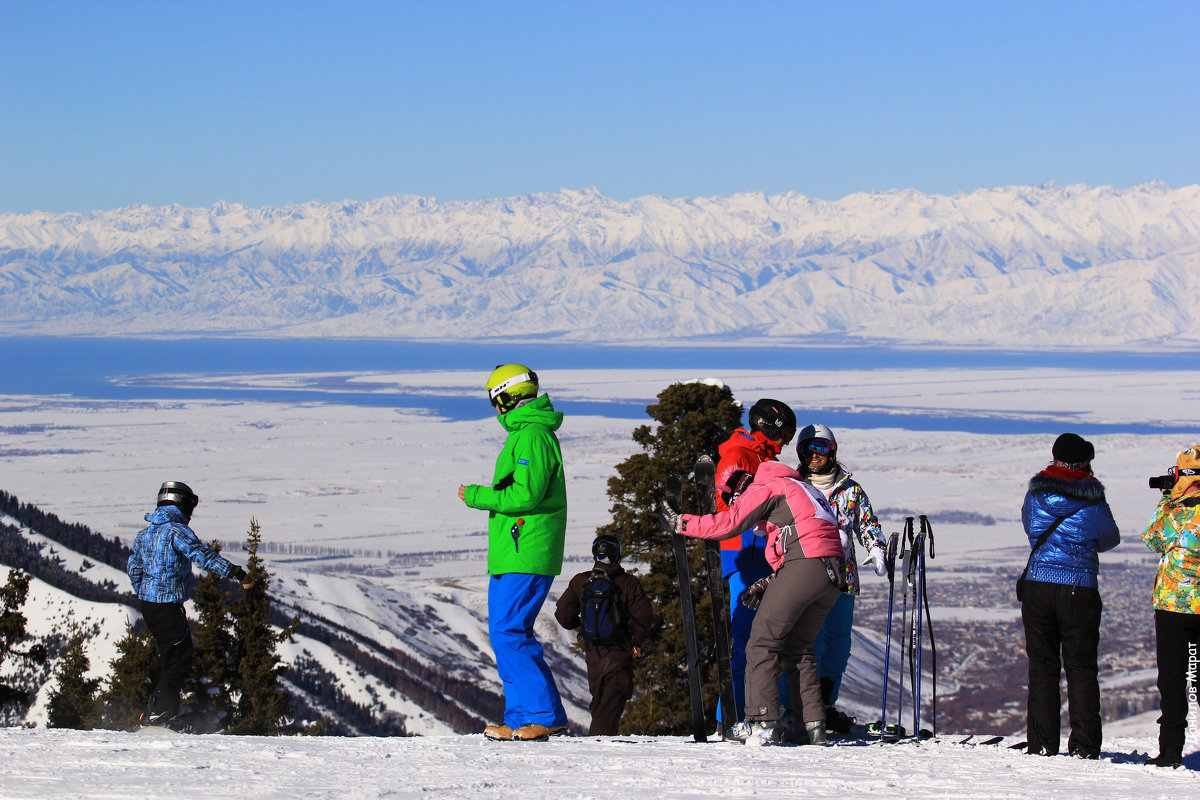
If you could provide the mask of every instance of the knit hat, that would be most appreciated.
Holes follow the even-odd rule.
[[[1178,453],[1176,465],[1179,470],[1190,469],[1200,469],[1200,444]],[[1188,476],[1179,476],[1171,492],[1171,500],[1178,500],[1190,486],[1200,482],[1200,475],[1192,475]]]
[[[1095,454],[1093,445],[1076,434],[1072,433],[1064,433],[1057,438],[1053,446],[1052,453],[1055,461],[1067,466],[1076,465],[1081,466],[1093,460]]]

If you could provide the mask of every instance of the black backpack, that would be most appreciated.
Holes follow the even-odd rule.
[[[580,613],[582,634],[586,641],[593,644],[606,645],[618,643],[623,637],[625,622],[620,594],[614,580],[603,570],[598,568],[593,570],[583,587],[581,609]]]

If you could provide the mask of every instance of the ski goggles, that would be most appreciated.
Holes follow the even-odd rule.
[[[807,440],[803,445],[803,451],[807,454],[815,454],[826,455],[833,451],[835,445],[827,440],[819,439]]]

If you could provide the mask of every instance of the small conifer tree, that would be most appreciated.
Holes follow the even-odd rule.
[[[152,635],[148,631],[139,630],[127,622],[125,635],[116,643],[117,655],[110,663],[110,673],[97,702],[96,727],[127,731],[136,728],[159,671],[157,646]]]
[[[243,591],[232,610],[234,625],[233,655],[236,665],[236,678],[234,688],[237,698],[237,706],[228,732],[240,734],[273,735],[278,733],[290,702],[290,696],[280,683],[280,675],[287,668],[279,659],[276,650],[278,644],[289,639],[300,626],[297,620],[279,632],[272,627],[270,602],[268,592],[270,577],[258,552],[262,534],[257,520],[252,517],[245,547],[248,554],[246,570],[252,585]]]
[[[0,586],[0,666],[10,657],[20,658],[33,664],[45,664],[47,657],[46,647],[39,642],[23,651],[16,648],[26,637],[26,618],[21,610],[27,598],[31,576],[19,570],[10,570],[5,585]],[[11,677],[0,683],[0,709],[17,707],[19,716],[23,714],[30,701],[30,694],[22,689],[17,681]]]
[[[231,696],[231,686],[237,681],[234,671],[230,584],[217,573],[206,573],[197,581],[193,607],[199,620],[193,629],[194,651],[191,687],[182,700],[188,708],[194,729],[198,731],[211,731],[223,728],[230,720],[235,706]],[[220,552],[219,542],[215,541],[209,543],[214,552]]]
[[[57,686],[49,696],[47,726],[54,728],[91,729],[96,709],[96,694],[101,679],[86,677],[91,665],[84,649],[86,638],[82,630],[75,626],[65,648],[60,657],[58,666],[54,674]]]
[[[628,561],[640,563],[637,573],[660,618],[653,636],[635,663],[635,692],[621,721],[621,731],[629,733],[682,735],[691,731],[682,612],[670,534],[665,533],[657,516],[668,475],[678,471],[685,479],[684,511],[695,512],[697,500],[694,487],[688,479],[699,456],[705,453],[716,459],[718,448],[739,426],[743,411],[727,387],[700,383],[673,384],[658,394],[658,402],[647,407],[647,413],[658,425],[636,428],[631,438],[643,449],[616,467],[617,475],[608,480],[608,495],[612,500],[612,522],[597,529],[597,534],[612,534],[621,538]],[[713,636],[702,544],[688,541],[693,594],[698,600],[696,615],[702,647],[702,663],[707,665],[704,683],[705,697],[716,698],[715,659],[711,658]]]

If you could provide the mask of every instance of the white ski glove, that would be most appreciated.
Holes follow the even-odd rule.
[[[864,567],[868,564],[872,566],[876,575],[883,578],[887,573],[887,569],[885,551],[885,547],[877,542],[873,542],[867,546],[867,556],[860,562]]]

